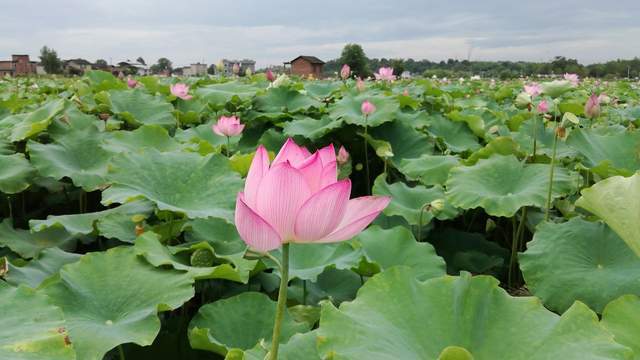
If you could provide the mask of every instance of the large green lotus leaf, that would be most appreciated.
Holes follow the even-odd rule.
[[[343,124],[342,120],[335,120],[328,116],[324,116],[323,118],[317,119],[310,117],[297,117],[283,124],[283,133],[287,136],[291,137],[296,136],[302,136],[313,141],[317,140],[334,130],[340,128]]]
[[[281,344],[279,348],[278,355],[278,360],[322,360],[318,353],[316,345],[316,330],[305,333],[293,335],[286,344]],[[224,360],[264,360],[269,350],[270,349],[261,344],[258,344],[252,349],[246,351],[241,354],[239,352],[232,354],[230,352]],[[233,357],[234,355],[238,357]]]
[[[330,98],[333,94],[340,90],[342,83],[334,81],[331,82],[319,81],[304,82],[304,89],[306,90],[307,94],[319,100]]]
[[[60,309],[49,302],[46,296],[26,287],[13,287],[0,280],[0,313],[2,313],[2,325],[0,329],[0,358],[7,360],[75,360],[76,356],[73,347],[69,340],[63,314]]]
[[[454,167],[460,164],[460,160],[457,156],[443,155],[431,155],[425,154],[418,158],[408,159],[402,159],[398,166],[398,170],[404,174],[409,180],[417,180],[426,185],[443,185],[446,181],[449,175],[449,171]]]
[[[259,89],[253,85],[245,84],[235,82],[228,82],[226,83],[209,85],[198,88],[195,92],[199,97],[204,99],[211,105],[217,108],[223,107],[227,102],[231,101],[232,97],[237,96],[241,99],[248,99],[253,97]]]
[[[605,177],[616,175],[630,176],[640,168],[640,132],[628,132],[613,134],[598,134],[593,131],[585,129],[578,129],[570,133],[567,139],[567,144],[577,150],[585,159],[584,165],[590,168],[600,176]]]
[[[30,180],[34,177],[35,170],[29,161],[25,158],[24,154],[18,153],[10,155],[0,155],[0,191],[6,194],[13,194],[18,193],[28,188],[30,184]]]
[[[53,248],[45,249],[40,253],[38,257],[33,259],[23,266],[16,266],[10,263],[8,264],[9,269],[3,278],[8,282],[15,285],[23,284],[32,288],[37,288],[45,279],[59,271],[62,266],[77,261],[81,255],[66,252],[55,247]]]
[[[8,137],[11,142],[15,142],[24,140],[38,134],[47,129],[55,117],[64,109],[65,101],[61,99],[49,101],[32,112],[13,115],[5,118],[0,121],[0,133]]]
[[[110,239],[116,239],[122,242],[130,243],[134,243],[136,236],[136,226],[142,225],[134,221],[134,216],[125,213],[115,212],[98,219],[94,224],[98,234],[103,237]],[[146,216],[145,214],[135,214],[140,215]]]
[[[120,344],[132,342],[143,346],[151,345],[160,329],[160,321],[157,316],[157,312],[175,309],[194,296],[193,279],[187,274],[180,271],[155,268],[136,255],[131,247],[119,247],[103,252],[86,254],[77,262],[66,265],[61,269],[58,277],[48,280],[43,286],[43,291],[50,297],[52,302],[63,310],[72,342],[80,359],[93,360],[101,360],[109,350]]]
[[[207,350],[224,355],[232,349],[247,350],[252,348],[261,341],[270,342],[276,309],[276,303],[265,294],[253,292],[246,292],[239,295],[226,299],[221,300],[202,306],[189,325],[189,338],[191,346],[195,349]],[[287,310],[285,312],[281,332],[280,341],[284,343],[294,334],[308,332],[309,324],[295,322]]]
[[[358,95],[346,95],[340,100],[330,107],[330,114],[331,118],[336,119],[340,118],[347,123],[362,126],[376,127],[385,123],[393,120],[395,112],[399,110],[399,104],[395,98],[378,95],[374,95],[365,93]],[[361,104],[366,100],[374,104],[376,111],[367,118],[366,122],[361,110]]]
[[[62,228],[52,228],[39,232],[33,233],[27,230],[17,229],[13,228],[11,219],[4,219],[0,225],[0,245],[8,247],[16,253],[25,258],[31,258],[37,256],[38,253],[44,249],[55,247],[69,248],[73,246],[75,237],[67,232]]]
[[[434,218],[441,220],[446,220],[456,218],[460,211],[446,201],[443,210],[428,209],[430,203],[435,200],[445,200],[445,193],[442,186],[438,185],[428,188],[419,184],[411,188],[402,182],[398,182],[391,184],[386,183],[384,174],[376,178],[372,189],[373,195],[381,195],[390,196],[392,199],[390,203],[385,209],[383,213],[389,216],[397,215],[402,217],[411,225],[426,225]],[[422,222],[419,220],[422,216]]]
[[[538,155],[543,154],[551,158],[553,150],[553,145],[555,133],[553,121],[543,124],[542,120],[539,116],[535,122],[531,119],[524,122],[519,128],[517,132],[511,132],[511,138],[520,145],[520,150],[532,155],[533,149],[533,130],[535,125],[537,146],[536,152]],[[559,158],[571,158],[576,156],[577,152],[566,141],[558,140],[556,147],[556,156]]]
[[[601,324],[614,335],[614,339],[619,343],[633,349],[635,356],[632,358],[636,360],[640,359],[640,297],[633,295],[624,295],[608,304],[604,309]]]
[[[342,304],[338,310],[326,302],[323,307],[318,334],[318,346],[321,357],[330,357],[334,359],[477,359],[545,360],[552,359],[581,360],[586,359],[628,359],[631,350],[614,342],[612,336],[599,325],[597,316],[583,304],[578,302],[560,317],[544,308],[536,298],[530,297],[513,298],[501,289],[497,280],[489,276],[473,276],[463,272],[460,277],[445,276],[421,282],[415,278],[415,273],[408,268],[396,267],[377,275],[366,282],[353,302]],[[466,357],[451,356],[455,352],[468,353]]]
[[[116,153],[139,151],[142,148],[153,148],[159,151],[164,152],[178,150],[181,146],[170,136],[165,128],[155,125],[144,125],[132,131],[116,131],[111,133],[105,137],[104,142],[102,146],[105,150]]]
[[[164,100],[164,98],[159,96],[153,96],[141,90],[125,90],[123,91],[110,91],[109,94],[111,105],[111,111],[127,122],[135,126],[139,126],[144,124],[148,125],[175,126],[176,120],[172,113],[174,109],[172,105]]]
[[[155,266],[168,265],[178,270],[184,270],[195,279],[225,279],[244,283],[248,282],[249,274],[257,264],[257,260],[245,260],[242,254],[225,256],[216,254],[213,248],[206,242],[188,244],[184,246],[168,247],[162,244],[158,235],[152,232],[146,232],[136,239],[135,244],[136,253],[142,256],[150,263]]]
[[[465,165],[473,165],[481,159],[486,159],[491,157],[496,154],[507,156],[508,155],[513,155],[523,157],[525,154],[521,152],[519,146],[511,137],[500,136],[493,139],[482,148],[472,153],[464,162]]]
[[[370,134],[374,139],[387,141],[390,144],[393,155],[391,161],[397,166],[403,159],[418,158],[425,154],[431,154],[433,151],[433,145],[428,136],[418,131],[410,124],[397,120],[393,121],[371,130]]]
[[[115,214],[123,214],[130,217],[134,215],[142,215],[147,216],[155,209],[151,202],[144,200],[139,200],[109,209],[97,212],[54,216],[54,215],[48,216],[46,220],[30,220],[29,224],[32,231],[37,232],[56,227],[64,228],[67,232],[73,235],[87,235],[94,232],[94,228],[96,221],[100,220]]]
[[[216,135],[212,130],[212,124],[206,123],[186,130],[178,129],[175,136],[176,139],[181,142],[198,144],[203,141],[214,147],[227,146],[227,137]],[[230,144],[233,150],[241,138],[240,136],[230,137]]]
[[[432,115],[428,119],[427,131],[437,137],[442,139],[450,150],[457,153],[470,150],[473,151],[481,148],[478,139],[464,122],[456,122],[448,119],[441,115]]]
[[[270,88],[265,94],[257,96],[253,99],[253,105],[256,110],[266,113],[279,113],[296,112],[306,110],[312,107],[319,108],[321,104],[319,101],[309,96],[303,94],[296,90],[285,87]]]
[[[288,290],[288,300],[302,304],[307,304],[302,306],[311,306],[310,304],[318,304],[322,301],[327,300],[332,302],[338,304],[344,301],[350,301],[354,299],[358,290],[362,285],[363,281],[363,277],[351,270],[344,269],[340,270],[333,267],[328,267],[313,281],[295,279],[291,281]],[[313,325],[319,320],[320,312],[320,308],[314,308],[313,312],[311,309],[303,319]],[[275,281],[271,288],[264,287],[265,290],[276,290],[279,279],[275,274],[270,274]],[[261,280],[264,280],[265,273],[262,273]],[[313,315],[318,317],[310,318]],[[290,308],[290,311],[295,311]]]
[[[481,207],[490,215],[495,216],[512,217],[522,206],[535,206],[541,208],[545,206],[549,183],[549,164],[524,164],[513,156],[495,155],[488,159],[481,159],[473,166],[464,166],[453,168],[446,184],[447,190],[447,200],[455,206],[465,209]],[[572,193],[578,189],[581,179],[577,174],[567,171],[564,167],[556,166],[553,187],[552,198],[557,198]]]
[[[206,219],[194,219],[187,224],[187,229],[185,233],[185,239],[190,242],[196,242],[207,241],[214,249],[216,254],[225,255],[244,254],[247,248],[246,244],[240,237],[235,226],[227,220],[216,218],[208,218]]]
[[[588,222],[579,218],[574,218],[563,224],[541,223],[537,228],[532,242],[527,243],[527,250],[519,256],[520,266],[529,289],[544,302],[547,307],[557,312],[563,312],[576,300],[583,302],[600,314],[608,302],[624,294],[640,294],[640,258],[630,251],[624,241],[602,222]]]
[[[640,173],[637,173],[632,176],[627,178],[616,176],[601,181],[590,187],[581,191],[582,196],[576,201],[576,206],[584,208],[599,217],[620,236],[635,253],[640,257],[640,223],[638,220],[640,217],[640,185]]]
[[[102,193],[102,203],[106,205],[114,203],[124,203],[139,197],[143,197],[155,202],[160,209],[184,213],[191,218],[220,217],[232,220],[236,194],[241,189],[242,181],[238,175],[230,169],[228,159],[220,155],[201,156],[194,153],[173,152],[161,153],[154,149],[148,149],[141,153],[127,153],[114,157],[109,174],[109,178],[113,185]]]
[[[414,271],[418,279],[423,280],[440,276],[445,275],[445,263],[443,259],[437,255],[432,245],[428,243],[423,243],[417,242],[411,231],[404,227],[399,226],[389,229],[383,229],[378,226],[372,226],[358,235],[356,239],[361,244],[364,254],[369,262],[378,265],[381,270],[385,270],[391,267],[399,265],[403,265],[411,267]]]
[[[91,84],[93,89],[96,93],[100,91],[116,89],[126,89],[127,87],[126,83],[118,79],[114,75],[109,72],[98,70],[91,70],[93,71],[88,71],[84,74]]]
[[[470,110],[466,110],[460,111],[456,110],[447,114],[447,117],[453,121],[466,123],[473,133],[477,136],[481,138],[485,138],[485,125],[484,120],[480,114],[476,111]]]

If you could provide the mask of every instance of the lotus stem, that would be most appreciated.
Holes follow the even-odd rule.
[[[532,160],[535,161],[536,154],[537,150],[537,114],[534,113],[533,122],[533,145]]]
[[[431,203],[426,203],[428,204],[423,205],[420,211],[418,226],[417,237],[417,241],[420,242],[422,241],[422,235],[423,219],[423,215],[425,211],[429,208],[430,204]]]
[[[556,122],[554,133],[554,140],[553,144],[551,161],[550,165],[549,184],[546,203],[545,216],[544,220],[549,222],[551,203],[552,193],[555,162],[556,156],[558,136],[557,130],[558,128],[558,123]]]
[[[230,137],[228,136],[226,136],[227,141],[226,154],[229,159],[230,156]]]
[[[368,142],[367,144],[368,130],[367,117],[365,114],[364,137],[364,149],[365,167],[365,171],[367,190],[367,195],[371,195],[370,176],[369,168],[368,151]]]
[[[284,243],[282,249],[282,257],[281,276],[275,320],[274,324],[271,348],[268,359],[271,360],[277,360],[278,358],[279,341],[280,337],[282,321],[286,307],[287,297],[287,290],[289,266],[289,243]]]
[[[508,287],[513,287],[513,281],[515,277],[516,273],[516,269],[515,265],[517,260],[517,253],[520,248],[521,240],[524,234],[524,226],[526,219],[527,212],[527,208],[523,207],[521,211],[521,218],[517,228],[517,230],[515,225],[516,221],[515,216],[512,218],[513,226],[513,233],[511,253],[508,272]]]
[[[11,219],[12,225],[13,223],[13,214],[12,205],[11,196],[9,195],[7,195],[7,201],[9,213],[9,218]]]
[[[118,345],[118,349],[119,355],[120,360],[126,360],[124,351],[122,345],[120,345],[122,344]]]

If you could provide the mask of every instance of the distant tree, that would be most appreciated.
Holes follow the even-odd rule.
[[[146,66],[146,62],[145,61],[142,57],[139,57],[135,60],[139,63]]]
[[[212,64],[208,66],[207,70],[207,74],[211,75],[215,75],[216,73],[216,65],[214,64]]]
[[[103,59],[100,59],[96,60],[95,64],[100,67],[107,67],[108,65],[107,61]]]
[[[365,77],[369,75],[370,71],[368,67],[368,60],[362,48],[359,44],[348,44],[344,46],[341,54],[340,61],[341,66],[344,64],[348,64],[350,67],[353,74],[360,77]]]
[[[152,65],[150,69],[152,73],[158,74],[159,73],[166,72],[171,73],[172,69],[172,62],[168,59],[163,57],[163,58],[158,59],[157,63],[153,65]]]
[[[62,62],[58,56],[55,50],[48,47],[44,45],[40,51],[40,61],[43,66],[45,70],[48,74],[58,74],[62,72]]]
[[[401,59],[393,59],[392,61],[391,59],[390,65],[393,69],[396,76],[400,76],[405,70],[405,68],[404,61]]]

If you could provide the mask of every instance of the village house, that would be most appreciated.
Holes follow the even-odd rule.
[[[182,68],[182,75],[185,76],[205,76],[207,73],[207,65],[205,64],[200,63],[196,63],[194,64],[190,64],[190,66],[186,66]]]
[[[303,76],[307,77],[312,76],[315,78],[321,78],[322,76],[323,65],[326,63],[314,56],[307,56],[301,55],[290,61],[284,63],[285,68],[288,69],[289,73],[293,75]]]
[[[255,67],[256,61],[249,59],[235,60],[223,59],[222,61],[223,65],[223,69],[222,73],[227,76],[233,75],[233,65],[238,64],[240,68],[239,70],[239,74],[245,74],[248,68],[252,73],[255,73]]]
[[[118,63],[116,67],[116,71],[121,72],[126,75],[132,75],[145,76],[149,74],[149,68],[144,64],[136,62],[123,61]]]
[[[92,70],[92,64],[88,61],[84,59],[79,58],[77,59],[63,60],[63,65],[64,73],[68,75],[83,75],[87,71]]]
[[[28,55],[12,55],[12,60],[0,61],[0,77],[3,77],[7,75],[12,76],[17,76],[32,75],[36,74],[36,62],[30,60]]]

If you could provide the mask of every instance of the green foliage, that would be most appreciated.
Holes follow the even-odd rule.
[[[339,61],[340,65],[346,64],[350,66],[352,72],[355,76],[363,78],[369,76],[371,72],[367,64],[368,60],[362,48],[359,44],[346,44],[343,48]]]
[[[40,61],[44,69],[47,74],[60,74],[62,71],[62,62],[58,56],[55,50],[46,46],[43,46],[40,51]]]

